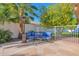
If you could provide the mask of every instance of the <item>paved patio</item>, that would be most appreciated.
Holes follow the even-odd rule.
[[[38,42],[36,42],[32,43],[34,42],[29,43],[25,43],[25,44],[18,42],[14,44],[10,45],[4,46],[1,48],[0,49],[0,55],[9,56],[7,55],[18,56],[79,56],[79,44],[76,44],[72,42],[64,40],[56,40],[58,41],[50,42],[40,42],[42,41]]]
[[[32,46],[26,47],[26,48],[22,50],[17,52],[14,54],[12,55],[25,56],[79,56],[79,45],[75,44],[65,41],[59,40],[61,41],[57,41],[53,43],[49,43],[41,44],[36,46]]]

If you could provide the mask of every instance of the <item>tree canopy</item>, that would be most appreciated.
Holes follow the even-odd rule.
[[[45,11],[46,12],[42,12],[40,19],[41,17],[41,25],[44,26],[49,26],[47,27],[52,26],[61,26],[68,25],[72,25],[76,24],[76,18],[74,17],[74,13],[72,4],[67,3],[69,4],[65,3],[67,4],[64,3],[60,4],[55,4],[51,5],[45,9],[45,7],[41,9]]]

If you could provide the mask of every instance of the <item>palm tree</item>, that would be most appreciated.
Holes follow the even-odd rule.
[[[4,18],[5,17],[4,21],[2,19],[2,22],[5,22],[3,21],[7,22],[5,21],[10,22],[15,22],[13,23],[18,22],[19,22],[19,31],[21,39],[20,37],[21,40],[22,38],[22,42],[26,42],[26,39],[22,36],[24,36],[25,29],[24,31],[25,27],[25,22],[26,24],[29,20],[29,17],[32,21],[34,19],[33,16],[37,16],[34,12],[34,10],[38,10],[36,7],[31,4],[27,4],[21,3],[22,4],[16,3],[17,4],[12,3],[10,4],[0,4],[0,10],[1,8],[3,12],[0,12],[0,15],[2,15],[4,16],[0,16],[0,18]],[[2,9],[1,7],[2,5]],[[8,20],[6,20],[6,19],[7,19]],[[1,20],[0,19],[0,21],[1,21]]]
[[[36,7],[29,4],[26,6],[26,4],[17,4],[19,9],[19,15],[20,19],[19,23],[20,27],[20,34],[22,41],[22,42],[26,42],[25,33],[24,35],[25,31],[25,18],[26,18],[24,14],[28,14],[25,12],[28,11],[28,13],[33,15],[36,16],[38,16],[34,13],[33,9],[37,10],[37,8]],[[34,18],[30,16],[31,20],[32,19]]]

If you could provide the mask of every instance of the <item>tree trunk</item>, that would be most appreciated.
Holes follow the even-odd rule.
[[[75,16],[76,14],[77,20],[77,24],[79,24],[79,3],[75,3],[74,6]]]
[[[22,41],[23,43],[26,42],[26,38],[25,31],[25,23],[24,10],[21,8],[20,7],[19,14],[20,19],[19,22],[19,31],[20,29],[19,34],[20,36],[19,37]]]

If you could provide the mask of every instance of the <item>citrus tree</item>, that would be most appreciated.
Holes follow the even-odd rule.
[[[63,4],[56,4],[50,5],[47,9],[45,13],[44,11],[41,15],[41,25],[44,25],[49,27],[50,26],[60,26],[71,25],[76,24],[76,18],[72,16],[74,16],[73,8],[72,4],[69,4],[65,3],[67,4],[61,3]],[[75,22],[74,23],[74,21],[75,21]]]
[[[41,26],[45,26],[45,27],[52,27],[53,28],[54,27],[55,31],[54,31],[56,35],[56,36],[61,36],[60,34],[62,34],[62,32],[65,27],[68,29],[72,29],[70,26],[66,27],[66,25],[75,25],[77,22],[76,22],[76,18],[74,17],[74,9],[73,8],[74,8],[72,4],[66,3],[66,4],[65,3],[61,3],[61,4],[53,4],[48,6],[47,8],[46,7],[42,8],[43,11],[45,11],[41,13],[41,15],[40,18],[42,19],[40,20],[41,21],[40,23],[41,23]],[[56,26],[55,28],[54,26]],[[45,9],[46,8],[46,9]],[[64,27],[63,27],[64,26]],[[69,27],[69,28],[68,27]],[[56,31],[56,32],[55,32]]]

